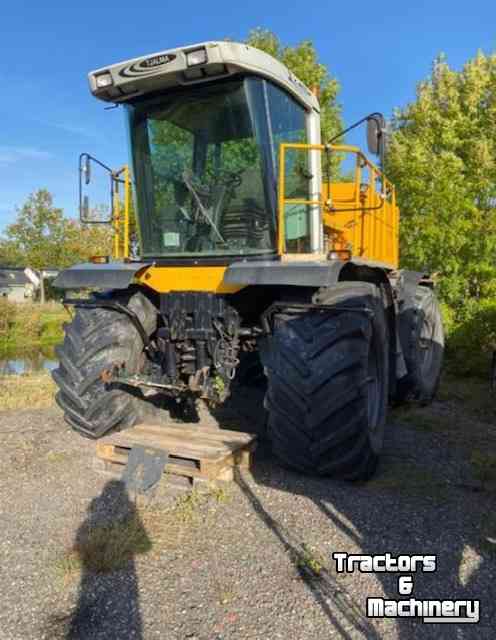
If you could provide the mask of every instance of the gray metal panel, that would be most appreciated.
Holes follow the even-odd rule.
[[[359,257],[353,257],[351,263],[355,265],[373,268],[379,268],[386,271],[393,271],[397,269],[392,264],[384,262],[366,259],[363,259]]]
[[[206,48],[208,60],[206,64],[201,64],[197,67],[206,69],[225,66],[228,76],[242,71],[262,76],[283,87],[308,109],[320,110],[319,102],[309,89],[283,64],[268,54],[247,44],[228,41],[209,41],[183,47],[163,51],[100,68],[90,73],[88,77],[91,91],[98,99],[114,102],[123,102],[135,96],[158,90],[166,91],[175,87],[214,81],[222,76],[209,76],[191,81],[186,81],[183,73],[188,70],[186,53],[202,48]],[[113,82],[110,87],[98,88],[96,84],[96,75],[110,74]]]
[[[337,261],[330,261],[284,262],[266,261],[237,262],[230,265],[226,271],[223,281],[227,284],[238,285],[280,285],[320,287],[337,282],[339,274],[345,263]]]
[[[117,262],[115,263],[101,264],[85,263],[73,266],[61,272],[53,282],[53,287],[64,289],[92,288],[107,289],[111,288],[116,289],[125,289],[130,285],[136,273],[143,268],[150,265],[146,263],[123,263]]]

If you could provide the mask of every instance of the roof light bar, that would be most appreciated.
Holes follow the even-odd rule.
[[[207,64],[207,53],[205,48],[201,48],[193,51],[186,52],[186,59],[188,67],[195,66],[202,64]]]
[[[107,72],[105,72],[95,76],[95,79],[96,87],[100,89],[108,87],[113,85],[113,81],[111,73]]]

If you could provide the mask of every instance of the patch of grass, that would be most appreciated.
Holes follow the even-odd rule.
[[[481,483],[484,489],[490,491],[496,491],[496,452],[475,449],[472,453],[470,460],[474,474]]]
[[[12,303],[0,299],[0,352],[7,352],[16,349],[27,349],[35,347],[53,345],[63,340],[63,323],[70,319],[69,314],[60,303],[52,302],[41,305],[36,303]]]
[[[433,432],[441,430],[447,426],[446,419],[437,415],[434,415],[420,408],[413,408],[409,409],[404,409],[396,410],[393,415],[401,422],[422,430],[425,431]]]
[[[402,463],[391,465],[385,468],[368,481],[365,490],[390,490],[412,495],[424,494],[435,497],[441,497],[449,488],[447,482],[439,476],[434,474],[431,470],[413,463]]]
[[[394,409],[391,413],[391,419],[401,424],[407,425],[425,432],[448,434],[456,430],[459,426],[458,416],[453,413],[444,413],[437,411],[432,407],[421,407],[415,404],[407,404]]]
[[[445,431],[460,427],[465,427],[467,420],[472,421],[476,418],[482,421],[491,422],[496,421],[496,392],[491,391],[489,378],[485,380],[465,377],[461,378],[448,374],[444,374],[433,406],[422,407],[413,403],[403,405],[394,409],[391,414],[392,418],[404,423],[410,424],[426,431]]]
[[[216,585],[217,589],[218,597],[220,604],[224,604],[223,605],[231,603],[235,598],[235,593],[230,583],[220,585]]]
[[[207,493],[209,498],[220,504],[227,503],[231,501],[231,494],[227,488],[214,483],[207,483]]]
[[[93,573],[107,573],[124,568],[135,555],[147,553],[153,547],[139,513],[136,513],[129,517],[106,524],[90,525],[87,530],[80,534],[79,539],[70,551],[59,560],[57,567],[65,580],[70,577],[70,574],[84,570]]]
[[[106,573],[124,568],[134,556],[152,551],[159,552],[165,547],[172,547],[181,543],[185,535],[190,536],[196,525],[207,520],[198,518],[200,509],[211,501],[224,502],[228,494],[224,489],[220,489],[212,484],[208,484],[202,491],[194,490],[178,499],[170,509],[136,508],[132,516],[105,524],[92,525],[78,535],[78,540],[63,556],[56,561],[55,568],[65,583],[82,570],[94,573]],[[222,599],[229,600],[230,588],[222,588]]]
[[[446,446],[456,448],[462,453],[464,458],[469,459],[472,451],[479,450],[496,451],[496,432],[493,426],[496,419],[496,394],[490,391],[489,380],[483,381],[472,378],[461,379],[446,375],[443,379],[435,402],[432,406],[422,407],[412,404],[396,408],[391,415],[398,423],[408,425],[425,432],[440,435],[444,439]]]
[[[60,463],[66,461],[69,457],[67,453],[59,451],[49,451],[47,455],[46,456],[47,461],[55,464]]]
[[[225,503],[229,501],[231,497],[227,489],[221,487],[214,483],[209,482],[199,488],[196,488],[187,494],[178,498],[171,512],[171,516],[183,523],[189,523],[195,518],[200,508],[212,501],[219,504]]]
[[[302,543],[300,552],[295,556],[295,563],[298,571],[306,577],[320,578],[325,567],[325,563],[321,555],[314,549],[305,543]]]
[[[9,410],[46,408],[52,406],[54,401],[55,385],[48,371],[23,375],[12,375],[0,377],[0,411]]]
[[[183,523],[188,523],[193,520],[200,505],[205,502],[206,496],[202,495],[199,491],[194,489],[193,491],[183,496],[179,497],[171,513],[172,517]]]
[[[481,420],[492,421],[496,420],[496,392],[491,391],[489,376],[484,380],[466,377],[462,378],[458,378],[454,376],[444,375],[438,393],[438,400],[442,402],[451,402],[458,406],[462,411],[466,411],[476,416]]]
[[[479,299],[469,298],[460,308],[445,309],[445,315],[446,337],[445,368],[455,374],[464,377],[472,376],[479,377],[483,380],[487,380],[489,376],[491,358],[491,354],[496,345],[496,299],[490,294]]]
[[[65,586],[66,585],[79,574],[82,568],[82,563],[79,555],[73,548],[62,557],[58,559],[55,566],[57,572],[60,576]]]

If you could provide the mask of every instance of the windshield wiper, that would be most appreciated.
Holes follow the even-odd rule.
[[[211,218],[209,213],[201,201],[201,200],[192,184],[191,179],[187,172],[185,170],[182,175],[184,183],[194,198],[199,209],[204,217],[208,222],[221,242],[225,244],[226,242],[214,222]]]

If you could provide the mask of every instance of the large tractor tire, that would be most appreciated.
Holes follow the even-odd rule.
[[[320,292],[315,302],[331,306],[330,310],[312,310],[299,314],[281,313],[275,316],[273,334],[262,347],[261,356],[268,378],[267,402],[269,435],[274,453],[283,465],[305,473],[333,476],[351,480],[366,480],[374,473],[383,443],[388,397],[389,353],[389,335],[384,306],[380,290],[372,284],[359,282],[343,282]]]
[[[134,425],[150,405],[138,390],[105,383],[101,376],[102,372],[116,364],[125,363],[127,375],[138,374],[142,369],[145,357],[143,341],[137,329],[126,314],[112,309],[102,308],[77,307],[73,320],[65,326],[65,341],[55,349],[60,364],[53,372],[53,378],[59,388],[55,399],[64,412],[65,419],[71,427],[89,438],[98,438],[112,430],[120,430]],[[157,316],[155,307],[142,293],[119,294],[111,299],[127,306],[136,313],[149,336],[156,330]]]
[[[396,397],[397,401],[414,400],[423,405],[427,405],[433,400],[439,385],[442,368],[444,349],[444,333],[440,308],[434,291],[429,287],[419,285],[416,289],[414,299],[400,310],[400,335],[407,371],[407,375],[398,381]]]

